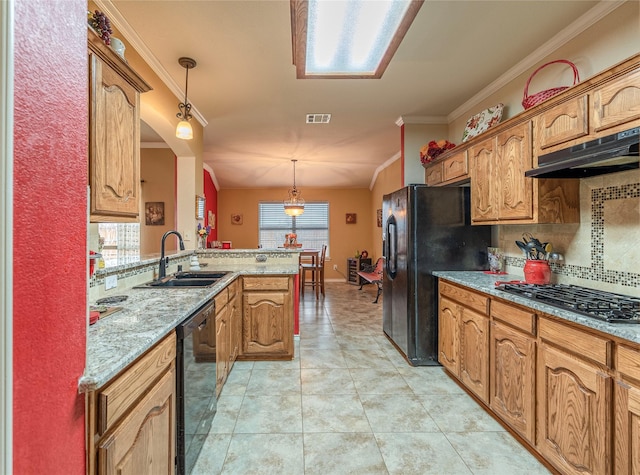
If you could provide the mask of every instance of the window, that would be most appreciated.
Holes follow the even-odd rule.
[[[327,257],[329,253],[329,202],[306,202],[304,212],[301,216],[295,217],[288,216],[284,212],[283,202],[260,202],[259,207],[259,244],[264,248],[276,248],[284,246],[285,235],[292,232],[297,234],[297,239],[304,249],[320,249],[325,243],[327,246]]]
[[[101,252],[106,267],[111,267],[128,263],[140,261],[140,223],[123,224],[119,223],[98,223],[99,240],[104,240]]]

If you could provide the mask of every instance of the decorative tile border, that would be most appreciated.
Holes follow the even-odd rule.
[[[550,263],[552,272],[559,275],[630,287],[640,287],[640,273],[619,271],[605,269],[604,242],[604,206],[606,201],[622,199],[640,198],[640,182],[617,186],[609,186],[601,188],[595,188],[591,190],[591,266],[568,265],[559,263]],[[525,258],[506,256],[507,265],[523,268],[525,263]]]

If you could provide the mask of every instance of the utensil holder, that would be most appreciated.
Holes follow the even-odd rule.
[[[529,260],[531,259],[525,261],[524,272],[525,282],[532,284],[543,284],[541,285],[549,284],[551,280],[551,270],[548,261],[544,260]]]

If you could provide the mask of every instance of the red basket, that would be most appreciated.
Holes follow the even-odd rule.
[[[573,69],[574,77],[573,85],[576,85],[579,81],[579,75],[576,65],[567,60],[555,60],[542,65],[533,72],[527,81],[525,86],[522,104],[525,110],[545,101],[565,90],[569,88],[569,86],[557,87],[539,92],[530,96],[528,94],[528,89],[531,81],[535,74],[545,67],[557,63],[564,63],[569,65]]]

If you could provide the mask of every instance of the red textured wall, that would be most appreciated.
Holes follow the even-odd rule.
[[[84,397],[78,394],[78,381],[84,370],[86,342],[87,112],[86,0],[15,0],[14,210],[13,369],[13,457],[15,474],[81,474],[85,472],[84,428]]]
[[[208,222],[208,212],[211,211],[215,216],[215,220],[218,220],[217,204],[218,202],[218,193],[208,171],[204,169],[203,173],[204,177],[204,194],[206,199],[205,204],[206,209],[205,212],[205,225],[212,225],[214,228],[206,240],[209,242],[217,240],[218,231],[217,230],[218,226]]]

